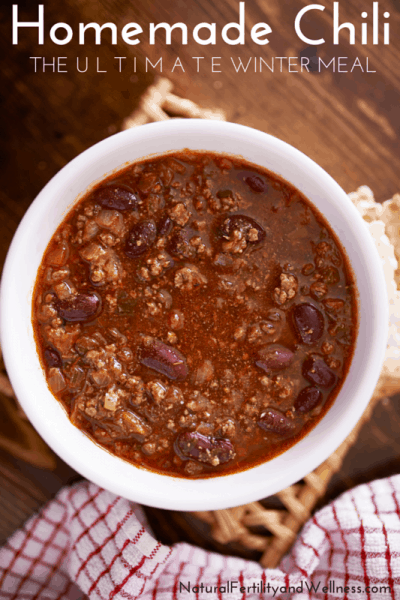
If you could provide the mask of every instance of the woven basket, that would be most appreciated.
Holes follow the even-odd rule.
[[[372,399],[358,424],[337,450],[322,464],[301,481],[278,493],[276,497],[283,508],[277,509],[265,508],[261,502],[255,502],[231,509],[193,513],[211,527],[211,534],[214,540],[222,544],[238,542],[244,547],[262,552],[261,564],[265,567],[274,568],[289,550],[302,526],[309,518],[317,504],[324,496],[332,476],[339,471],[349,449],[353,446],[364,423],[369,420],[376,403],[382,398],[399,390],[400,386],[398,377],[389,377],[385,375],[380,380]],[[146,92],[141,99],[139,106],[122,124],[122,129],[126,129],[152,121],[168,120],[172,116],[225,120],[224,111],[201,108],[191,101],[172,94],[172,83],[164,78],[159,78]],[[27,421],[15,398],[3,366],[0,376],[0,393],[4,399],[3,404],[13,424],[20,432],[19,440],[13,439],[0,429],[0,447],[37,466],[50,469],[55,466],[55,457]]]

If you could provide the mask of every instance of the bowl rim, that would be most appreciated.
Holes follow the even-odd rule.
[[[0,294],[0,332],[5,364],[16,395],[32,424],[53,450],[72,467],[86,478],[119,495],[155,507],[174,510],[213,510],[245,504],[276,493],[301,479],[330,456],[355,426],[368,402],[379,376],[386,346],[388,323],[388,306],[385,281],[380,260],[372,238],[362,218],[340,186],[314,161],[292,146],[266,133],[238,124],[197,119],[175,119],[168,121],[148,124],[116,134],[100,142],[81,153],[56,174],[38,195],[25,214],[14,236],[4,266]],[[44,215],[45,208],[61,188],[82,172],[84,164],[91,164],[108,153],[119,152],[125,145],[150,140],[155,143],[169,135],[181,136],[188,143],[191,135],[200,139],[226,137],[227,141],[249,142],[279,154],[295,167],[304,170],[306,177],[310,173],[330,191],[353,231],[357,232],[357,242],[372,284],[370,304],[376,307],[372,321],[373,334],[363,377],[356,390],[357,402],[353,399],[343,407],[345,418],[339,414],[340,427],[334,428],[326,421],[333,407],[307,435],[288,450],[272,460],[245,471],[213,478],[192,480],[167,476],[137,467],[110,454],[71,424],[64,410],[48,390],[54,404],[50,419],[43,418],[35,402],[43,402],[42,397],[38,400],[28,381],[20,376],[20,360],[27,332],[21,330],[16,313],[22,303],[15,285],[15,272],[19,273],[23,261],[27,261],[27,239],[31,239],[36,231],[32,225],[40,214]],[[265,466],[279,459],[280,473],[270,476]],[[122,463],[133,469],[135,484],[126,480],[127,468],[120,468]],[[76,200],[74,199],[60,217],[60,223]],[[90,183],[89,187],[103,179],[106,173]],[[303,454],[300,463],[296,457],[299,452]],[[44,375],[36,355],[43,381]],[[340,240],[345,249],[347,241]],[[268,488],[264,479],[269,476]],[[125,166],[122,160],[119,169]],[[181,148],[189,146],[183,142]]]

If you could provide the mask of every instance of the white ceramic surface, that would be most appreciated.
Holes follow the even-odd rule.
[[[369,400],[379,375],[387,339],[388,307],[382,268],[371,237],[362,219],[342,189],[322,168],[296,149],[269,135],[243,126],[222,122],[198,120],[172,120],[143,126],[111,136],[87,150],[64,167],[43,189],[24,216],[11,245],[2,277],[0,308],[1,341],[6,365],[12,384],[24,410],[37,430],[58,455],[86,478],[115,493],[147,505],[178,510],[203,510],[224,508],[242,504],[268,496],[296,482],[327,458],[342,442],[357,422]],[[97,180],[126,163],[149,155],[184,148],[215,151],[239,155],[282,176],[302,191],[326,217],[344,245],[355,273],[360,296],[360,324],[355,353],[348,376],[333,406],[315,428],[302,440],[280,456],[255,468],[237,474],[202,480],[188,480],[161,475],[135,467],[113,456],[95,444],[71,424],[62,408],[49,391],[37,356],[31,321],[31,297],[37,271],[46,247],[54,231],[78,196]]]

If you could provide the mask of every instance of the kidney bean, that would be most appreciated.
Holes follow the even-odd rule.
[[[69,322],[87,322],[95,319],[99,314],[101,310],[101,298],[95,293],[93,292],[89,294],[79,294],[70,299],[63,300],[59,300],[55,303],[55,307],[60,317]]]
[[[157,227],[159,235],[163,236],[167,236],[171,231],[173,226],[173,223],[171,219],[168,215],[164,215],[159,221]]]
[[[235,457],[235,453],[234,448],[230,440],[225,438],[216,438],[209,436],[205,436],[198,432],[182,432],[176,438],[174,446],[175,452],[184,460],[189,458],[201,462],[210,464],[216,466],[227,462]]]
[[[324,320],[321,312],[316,307],[311,304],[303,303],[295,306],[292,313],[294,325],[296,332],[304,344],[311,345],[317,342],[322,337],[324,329]]]
[[[336,375],[326,364],[321,358],[315,357],[308,357],[303,364],[302,369],[303,376],[311,383],[324,389],[328,389],[334,386],[336,382]]]
[[[238,230],[245,234],[246,240],[249,243],[254,243],[254,244],[262,242],[265,238],[266,232],[262,226],[252,218],[245,215],[236,214],[226,217],[217,231],[218,237],[229,238],[231,233],[235,230]],[[256,233],[256,239],[254,239],[254,229]]]
[[[124,251],[129,258],[135,258],[143,254],[150,249],[156,239],[157,231],[154,221],[150,220],[138,221],[130,230]]]
[[[275,433],[282,436],[285,436],[293,433],[295,429],[295,423],[287,417],[281,412],[273,408],[269,408],[261,415],[258,424],[264,431],[269,432]]]
[[[266,193],[268,190],[268,186],[262,177],[250,171],[242,171],[238,173],[238,178],[245,182],[252,191],[256,193]]]
[[[314,386],[310,386],[303,389],[299,394],[294,404],[294,407],[296,411],[302,414],[307,413],[317,406],[321,402],[322,398],[322,394],[320,390]]]
[[[164,375],[173,380],[184,380],[188,374],[188,370],[185,357],[177,350],[171,346],[169,346],[158,340],[154,340],[148,345],[144,345],[139,348],[139,356],[138,356],[140,363]]]
[[[103,187],[95,191],[92,196],[93,200],[105,208],[106,208],[124,211],[129,209],[133,210],[136,209],[139,202],[139,198],[130,187],[120,184],[112,184]]]
[[[62,361],[61,357],[59,353],[56,349],[49,347],[47,347],[44,351],[44,358],[46,363],[48,367],[52,367],[61,368],[62,366]]]
[[[289,366],[293,362],[294,354],[291,350],[279,345],[270,345],[258,350],[258,359],[255,364],[259,367],[268,372],[271,370],[282,370]]]

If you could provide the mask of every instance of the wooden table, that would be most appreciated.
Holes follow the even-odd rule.
[[[327,65],[332,58],[347,57],[347,65],[353,65],[357,58],[362,67],[355,67],[352,73],[333,73],[330,68],[317,72],[288,72],[288,61],[279,57],[315,56],[316,46],[309,47],[295,35],[293,23],[299,10],[310,3],[300,0],[252,0],[246,2],[246,46],[223,44],[220,32],[225,23],[238,20],[238,1],[222,0],[216,4],[205,0],[185,2],[181,0],[127,2],[123,0],[67,0],[63,3],[49,0],[45,3],[45,44],[38,47],[36,30],[20,29],[18,45],[11,45],[11,7],[1,7],[0,43],[3,59],[1,98],[2,111],[0,213],[0,262],[1,266],[18,223],[40,189],[64,165],[87,147],[118,131],[124,118],[135,108],[142,93],[160,71],[148,66],[163,57],[163,74],[174,82],[174,92],[205,107],[219,107],[226,111],[227,119],[266,131],[297,147],[319,163],[349,192],[364,184],[371,187],[380,202],[400,191],[399,119],[400,83],[398,64],[400,44],[400,11],[396,0],[380,0],[380,13],[390,11],[391,41],[389,45],[361,45],[359,36],[362,10],[372,11],[372,2],[349,0],[340,2],[340,21],[356,23],[357,43],[349,46],[347,31],[341,32],[339,47],[332,44],[332,1],[320,0],[327,10],[309,12],[302,21],[305,36],[327,39],[317,52]],[[0,542],[65,483],[72,481],[78,476],[59,460],[53,472],[35,468],[5,452],[0,452]],[[397,440],[400,412],[393,401],[379,404],[340,474],[331,484],[329,498],[359,481],[399,471],[399,444]],[[171,45],[164,45],[162,31],[157,32],[157,45],[148,44],[149,22],[174,22],[183,21],[191,32],[199,22],[216,22],[217,42],[215,46],[194,44],[190,33],[188,45],[181,45],[179,31],[174,31]],[[93,32],[88,32],[86,45],[80,46],[77,40],[78,22],[116,22],[119,31],[129,21],[140,23],[144,31],[139,45],[129,47],[118,38],[117,46],[111,45],[109,32],[104,31],[102,45],[95,46]],[[152,523],[161,539],[167,543],[184,539],[219,549],[182,514],[166,519],[164,511],[148,510]],[[67,45],[54,45],[49,38],[49,27],[62,20],[73,28],[75,38]],[[261,20],[272,26],[268,46],[259,46],[250,40],[250,29]],[[19,20],[36,21],[38,16],[36,3],[19,2]],[[29,57],[44,57],[47,64],[59,56],[68,73],[55,72],[39,58],[35,61]],[[78,56],[81,70],[88,57],[88,71],[80,74],[75,67]],[[240,57],[248,71],[235,72]],[[6,420],[2,425],[13,437]],[[274,73],[268,68],[275,58]],[[174,65],[179,57],[182,68]],[[261,73],[260,58],[264,60]],[[384,19],[381,15],[381,34]]]

